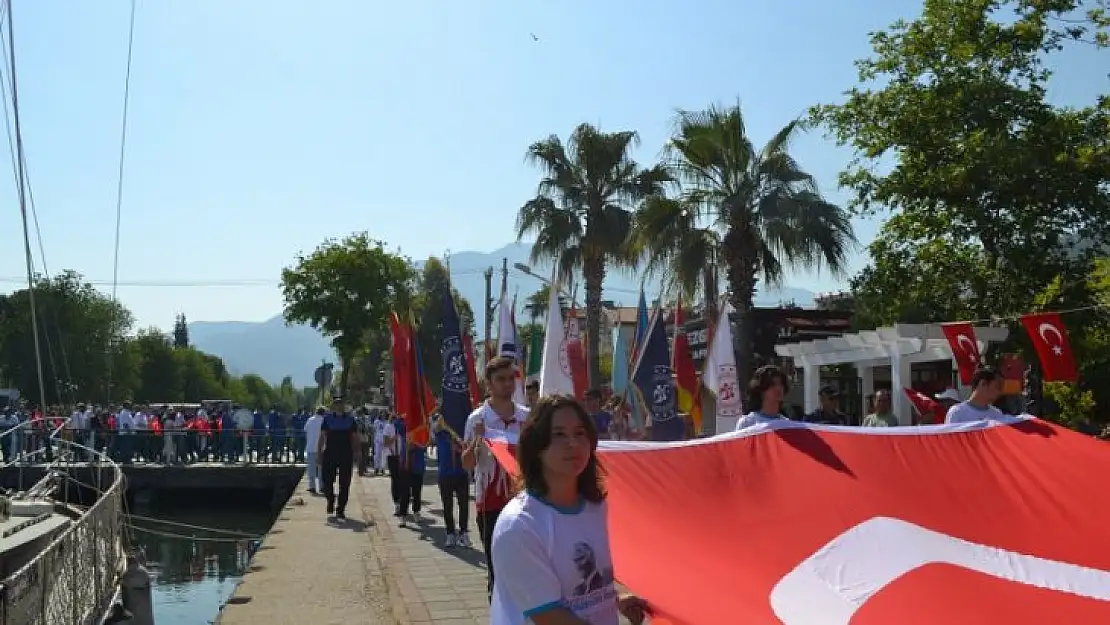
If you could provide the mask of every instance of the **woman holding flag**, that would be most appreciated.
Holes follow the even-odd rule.
[[[519,435],[517,454],[523,488],[503,509],[492,535],[492,562],[500,572],[494,584],[489,622],[501,625],[617,625],[622,614],[635,625],[642,623],[646,604],[634,596],[618,596],[610,553],[605,486],[597,458],[598,431],[583,406],[570,396],[559,395],[542,398],[532,410]]]

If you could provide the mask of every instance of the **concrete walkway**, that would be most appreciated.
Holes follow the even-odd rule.
[[[475,513],[471,504],[469,530],[475,544],[473,548],[443,549],[445,534],[438,488],[434,483],[434,472],[428,472],[423,495],[424,504],[418,525],[401,528],[397,519],[392,516],[394,508],[387,477],[363,478],[359,481],[373,507],[369,512],[379,523],[377,527],[382,538],[381,557],[388,573],[393,610],[398,623],[410,625],[489,625],[489,613],[486,589],[485,558],[474,522]]]
[[[362,512],[365,496],[359,488],[353,488],[348,513],[349,519],[345,524],[327,523],[323,498],[306,493],[306,481],[302,480],[252,561],[249,570],[216,621],[217,625],[354,625],[394,625],[382,567],[373,547],[374,520]]]
[[[489,613],[486,591],[485,558],[474,522],[472,503],[469,527],[475,547],[444,549],[445,530],[434,471],[429,471],[423,494],[424,504],[419,525],[402,528],[394,516],[388,477],[354,477],[348,513],[350,519],[344,526],[326,522],[324,498],[307,494],[303,480],[253,560],[250,570],[217,620],[218,625],[278,625],[311,623],[315,625],[488,625]]]

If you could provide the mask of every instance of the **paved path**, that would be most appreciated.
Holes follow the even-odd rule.
[[[489,617],[486,587],[485,561],[471,511],[469,529],[476,545],[470,549],[443,549],[445,531],[434,472],[429,471],[423,495],[424,504],[419,525],[402,528],[394,516],[388,477],[354,477],[346,525],[326,523],[324,499],[307,494],[303,480],[253,561],[250,570],[217,621],[218,625],[277,625],[310,623],[314,625],[488,625]]]
[[[398,622],[391,615],[386,579],[374,548],[372,519],[363,510],[364,497],[359,489],[354,489],[348,511],[350,519],[344,524],[326,523],[323,498],[310,495],[304,489],[307,482],[303,480],[281,513],[277,522],[252,560],[249,570],[216,621],[220,625],[393,625]]]
[[[456,548],[448,550],[442,547],[445,535],[438,489],[434,483],[426,484],[422,498],[425,502],[419,526],[400,529],[397,519],[392,516],[394,508],[390,493],[388,477],[371,477],[358,480],[371,508],[369,514],[378,521],[377,529],[381,540],[381,559],[386,568],[394,615],[399,623],[410,625],[489,625],[489,614],[486,587],[485,559],[474,523],[474,510],[471,504],[470,532],[475,544],[473,549]],[[434,477],[434,472],[428,472],[429,483]]]

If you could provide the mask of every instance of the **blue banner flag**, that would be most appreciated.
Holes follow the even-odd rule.
[[[666,334],[662,311],[656,311],[642,343],[632,375],[632,383],[641,400],[640,404],[650,416],[651,438],[657,441],[670,441],[683,440],[685,433],[685,423],[677,416],[675,385],[672,372],[669,343]]]
[[[444,336],[441,347],[443,365],[442,388],[442,397],[440,401],[441,417],[446,425],[458,436],[463,436],[466,422],[471,410],[469,390],[468,361],[469,356],[463,346],[460,323],[453,297],[448,293],[445,298],[444,307],[443,330]]]

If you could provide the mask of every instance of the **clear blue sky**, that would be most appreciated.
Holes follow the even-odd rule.
[[[169,327],[177,311],[194,320],[262,320],[280,312],[279,270],[323,239],[365,229],[417,258],[450,250],[490,251],[512,240],[515,211],[534,191],[539,174],[522,159],[527,144],[554,132],[564,136],[581,121],[642,133],[641,160],[655,159],[668,134],[674,109],[742,101],[751,134],[758,142],[815,102],[834,101],[856,81],[852,61],[868,53],[866,33],[921,10],[914,0],[747,2],[732,0],[489,0],[462,2],[139,0],[122,221],[121,282],[200,282],[200,287],[121,286],[118,294],[142,324]],[[20,95],[28,160],[50,272],[73,268],[93,280],[112,279],[116,176],[129,4],[125,1],[14,0]],[[13,290],[24,268],[13,182],[0,175],[1,291]],[[815,134],[796,143],[795,152],[834,199],[843,199],[834,182],[848,155]],[[1107,89],[1104,75],[1092,70],[1093,56],[1082,56],[1059,80],[1061,99],[1082,102]],[[818,275],[797,275],[788,284],[821,291],[841,287]],[[859,223],[857,233],[864,244],[874,237],[875,223]]]

